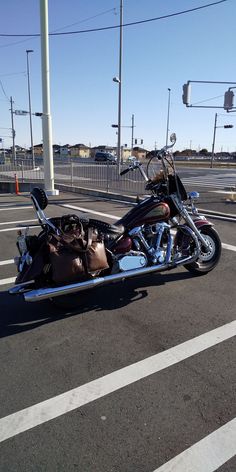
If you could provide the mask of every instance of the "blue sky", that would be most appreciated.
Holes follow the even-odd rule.
[[[176,150],[191,147],[195,149],[206,147],[211,150],[215,112],[219,113],[217,125],[234,124],[234,129],[217,128],[215,150],[236,151],[236,113],[227,113],[220,109],[186,108],[182,102],[182,85],[189,80],[224,81],[236,81],[235,36],[236,0],[228,0],[223,3],[194,12],[162,20],[124,28],[123,35],[122,106],[122,124],[130,127],[132,113],[135,117],[135,138],[142,138],[147,149],[165,144],[167,116],[168,92],[170,87],[170,131],[175,131],[177,135]],[[117,122],[118,104],[118,86],[111,79],[118,75],[119,55],[119,29],[106,31],[50,37],[51,110],[52,114],[53,142],[60,144],[82,143],[94,146],[100,144],[116,145],[117,138],[115,129],[110,125]],[[28,100],[26,66],[26,49],[33,49],[34,53],[29,56],[32,100],[32,111],[41,112],[41,55],[39,38],[0,37],[1,66],[0,71],[0,80],[7,98],[12,96],[15,103],[15,109],[28,109]],[[58,30],[64,32],[119,24],[119,0],[49,0],[49,28],[51,32]],[[9,0],[1,4],[1,34],[31,34],[40,32],[39,0]],[[162,16],[211,3],[211,0],[124,0],[124,23]],[[218,97],[202,104],[223,106],[223,94],[229,85],[192,84],[192,104],[211,98]],[[29,117],[15,116],[16,144],[30,147]],[[0,137],[9,135],[10,131],[2,129],[11,127],[9,104],[0,85]],[[41,119],[33,116],[33,132],[35,145],[42,141]],[[122,128],[122,144],[131,144],[131,128]],[[11,138],[4,137],[5,146],[11,146]]]

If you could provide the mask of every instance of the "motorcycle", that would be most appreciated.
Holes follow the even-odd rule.
[[[34,188],[31,193],[31,198],[36,210],[41,231],[38,235],[29,236],[27,228],[24,235],[19,231],[17,242],[19,256],[16,260],[18,275],[14,286],[8,291],[12,294],[23,294],[25,301],[31,302],[74,294],[78,292],[148,274],[170,270],[182,266],[195,275],[204,275],[214,269],[220,260],[221,252],[221,242],[219,236],[212,223],[199,213],[194,203],[200,195],[196,192],[187,193],[176,170],[172,149],[176,141],[176,136],[174,132],[170,137],[171,144],[165,146],[160,150],[155,150],[148,153],[148,162],[146,172],[142,163],[133,157],[130,164],[120,175],[136,170],[140,172],[146,183],[145,189],[151,193],[138,203],[126,214],[113,224],[93,219],[85,219],[73,214],[55,218],[47,218],[44,211],[48,203],[46,193],[41,188]],[[75,278],[66,277],[67,269],[70,269],[71,259],[79,265],[85,256],[90,248],[90,256],[96,252],[98,247],[103,250],[103,262],[100,266],[92,263],[89,270],[79,271]],[[56,258],[60,263],[55,273],[53,254],[64,245],[69,246],[70,257],[67,264],[65,256]],[[78,241],[82,234],[91,231],[86,243],[78,246]],[[160,172],[156,173],[157,163],[161,166]],[[154,166],[155,176],[151,175],[151,170]],[[53,252],[47,249],[53,246]],[[77,261],[76,256],[83,258]],[[92,248],[91,240],[95,241]]]

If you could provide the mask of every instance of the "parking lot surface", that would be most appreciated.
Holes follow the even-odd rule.
[[[183,268],[160,274],[152,275],[79,294],[73,307],[58,307],[50,302],[26,303],[21,296],[8,295],[8,288],[13,284],[16,273],[13,259],[16,254],[15,242],[17,229],[28,224],[35,226],[37,222],[29,197],[25,195],[0,194],[0,359],[0,471],[15,471],[148,472],[208,472],[217,470],[221,472],[236,472],[236,374],[235,370],[236,298],[235,284],[236,278],[236,223],[224,220],[213,220],[223,243],[222,256],[219,265],[206,276],[194,277]],[[46,214],[51,217],[68,213],[85,214],[111,222],[128,211],[130,204],[67,193],[51,199]],[[38,227],[31,227],[31,234],[38,231]]]

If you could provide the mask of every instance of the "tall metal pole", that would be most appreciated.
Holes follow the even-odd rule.
[[[28,88],[28,92],[29,110],[30,128],[31,147],[32,163],[32,167],[35,168],[35,159],[34,152],[33,139],[32,120],[31,100],[30,79],[29,63],[29,59],[28,56],[30,55],[28,54],[33,52],[33,50],[26,50],[27,58],[27,70]]]
[[[169,128],[169,122],[170,106],[170,94],[171,90],[172,89],[168,88],[168,105],[167,118],[167,122],[166,137],[166,145],[168,144],[168,140]]]
[[[120,167],[122,158],[121,153],[121,114],[122,108],[121,110],[122,94],[122,62],[123,30],[123,0],[120,0],[120,33],[119,54],[119,83],[118,110],[118,146],[117,152],[118,150],[117,157],[118,171],[120,174]]]
[[[132,131],[131,136],[131,155],[133,154],[133,150],[134,138],[134,114],[132,114],[132,119],[131,124],[132,122],[131,127]]]
[[[212,169],[213,165],[214,155],[215,139],[216,133],[217,117],[217,112],[215,115],[214,127],[213,138],[212,149],[211,162],[210,166]]]
[[[43,109],[42,120],[43,147],[44,165],[44,181],[45,189],[48,195],[56,195],[60,192],[54,189],[54,181],[53,158],[52,133],[50,107],[50,87],[49,64],[49,53],[48,30],[48,0],[40,0],[41,37],[41,57],[42,79],[42,100],[43,104],[42,109]]]
[[[12,133],[12,143],[13,141],[12,152],[13,162],[15,165],[16,161],[16,157],[15,140],[15,136],[14,121],[13,100],[11,95],[10,99],[10,103],[11,107],[10,112],[11,110],[11,115]]]

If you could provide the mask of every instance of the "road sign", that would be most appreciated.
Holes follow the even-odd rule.
[[[15,110],[14,114],[15,113],[17,115],[25,116],[30,112],[23,110]]]

